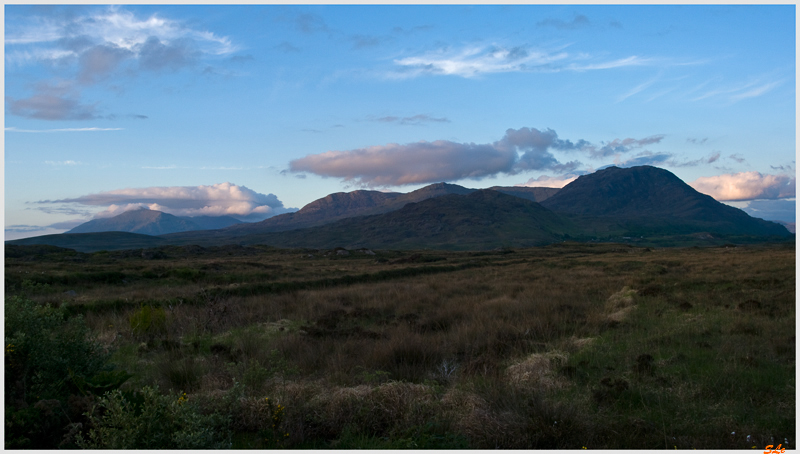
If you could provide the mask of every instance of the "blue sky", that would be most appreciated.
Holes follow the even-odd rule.
[[[407,192],[440,180],[475,188],[518,185],[562,186],[578,176],[609,166],[655,165],[671,171],[698,190],[763,218],[795,222],[795,6],[693,6],[522,5],[518,6],[313,6],[309,5],[183,6],[55,6],[5,5],[5,238],[10,239],[61,232],[83,222],[143,205],[178,215],[227,214],[251,221],[296,209],[329,193],[364,188]]]

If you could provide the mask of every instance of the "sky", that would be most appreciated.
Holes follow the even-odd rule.
[[[237,6],[127,5],[5,5],[4,10],[4,219],[6,240],[63,232],[86,221],[144,207],[182,216],[229,215],[251,222],[297,209],[330,193],[362,189],[408,192],[441,180],[472,188],[519,185],[560,187],[581,176],[609,166],[652,165],[667,169],[699,191],[764,219],[795,222],[796,142],[795,4],[785,5],[510,5],[502,6],[348,5],[241,5]]]

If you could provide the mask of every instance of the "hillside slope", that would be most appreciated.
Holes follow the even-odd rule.
[[[450,194],[407,204],[401,209],[378,215],[351,217],[326,225],[291,231],[256,234],[237,237],[236,242],[240,244],[268,244],[272,246],[287,247],[331,248],[339,246],[349,248],[383,248],[402,249],[427,248],[456,250],[535,246],[560,241],[577,232],[572,222],[534,202],[489,190],[478,190],[468,194]],[[175,236],[169,236],[171,242],[187,243]]]
[[[229,216],[215,216],[181,217],[154,210],[141,209],[127,211],[115,217],[94,219],[78,226],[66,232],[68,234],[118,231],[148,235],[159,235],[178,232],[223,228],[243,222]]]
[[[616,224],[632,233],[680,233],[705,232],[726,235],[788,235],[786,228],[776,223],[750,217],[747,213],[719,202],[709,196],[698,192],[669,171],[651,166],[640,166],[629,168],[610,167],[578,178],[544,201],[542,205],[556,212],[571,215],[582,223]]]

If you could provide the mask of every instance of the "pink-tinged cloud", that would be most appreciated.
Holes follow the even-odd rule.
[[[517,160],[517,152],[512,149],[500,150],[489,144],[459,143],[441,140],[430,142],[422,141],[403,145],[397,144],[390,144],[346,151],[331,151],[290,161],[290,170],[294,172],[308,172],[320,175],[340,178],[346,181],[368,186],[393,186],[457,180],[466,178],[477,179],[503,172],[510,172]]]
[[[543,175],[535,179],[533,177],[524,183],[513,185],[519,187],[539,187],[562,188],[579,177],[576,175],[566,175],[559,177],[552,177]]]
[[[146,208],[181,216],[215,216],[230,215],[236,217],[256,217],[262,219],[289,211],[275,195],[258,193],[246,187],[225,182],[206,186],[158,187],[119,189],[70,199],[48,200],[36,202],[43,204],[66,204],[71,203],[91,206],[106,207],[95,217],[108,217],[118,215],[127,210]]]
[[[734,173],[708,177],[702,177],[688,184],[698,191],[711,196],[720,201],[730,201],[764,199],[775,199],[795,197],[796,193],[796,177],[787,175],[776,175],[762,174],[756,171]]]
[[[573,173],[582,163],[576,160],[561,162],[551,151],[580,153],[593,158],[613,149],[613,153],[622,153],[651,144],[659,143],[664,136],[660,135],[641,139],[618,139],[601,147],[582,139],[575,142],[559,138],[555,130],[523,127],[518,129],[507,129],[503,137],[494,142],[485,144],[463,143],[441,140],[431,142],[423,141],[407,144],[391,144],[344,151],[330,151],[294,160],[289,163],[289,171],[313,173],[325,177],[336,177],[348,182],[371,187],[409,185],[468,179],[479,179],[503,173],[511,175],[527,171],[548,171],[560,174]]]

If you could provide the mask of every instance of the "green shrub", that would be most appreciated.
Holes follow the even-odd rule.
[[[24,297],[16,296],[5,299],[5,369],[6,399],[21,399],[28,402],[43,399],[57,399],[67,397],[76,376],[85,380],[108,368],[105,364],[109,356],[102,348],[98,342],[90,337],[90,332],[81,316],[65,319],[62,310],[48,305],[42,306]]]
[[[221,449],[231,447],[229,424],[229,418],[218,413],[203,415],[192,399],[187,398],[185,393],[179,396],[159,395],[157,388],[143,387],[139,393],[124,393],[118,390],[107,393],[89,414],[91,429],[76,436],[76,444],[82,449]]]
[[[170,271],[169,274],[174,277],[182,280],[197,281],[205,276],[204,272],[200,270],[189,268],[177,268]]]
[[[82,317],[65,318],[63,309],[38,304],[23,296],[5,298],[5,448],[10,449],[26,448],[43,449],[58,447],[64,433],[64,427],[82,413],[85,399],[119,386],[131,376],[122,371],[115,371],[107,362],[109,356],[92,336]]]
[[[160,307],[154,307],[146,305],[135,311],[130,315],[129,320],[131,330],[134,335],[142,336],[145,335],[152,337],[156,335],[165,333],[167,328],[166,315],[164,309]]]
[[[201,378],[207,371],[191,356],[182,357],[178,351],[164,356],[156,364],[156,369],[160,377],[169,384],[169,387],[177,391],[186,391],[191,392],[199,385]]]

